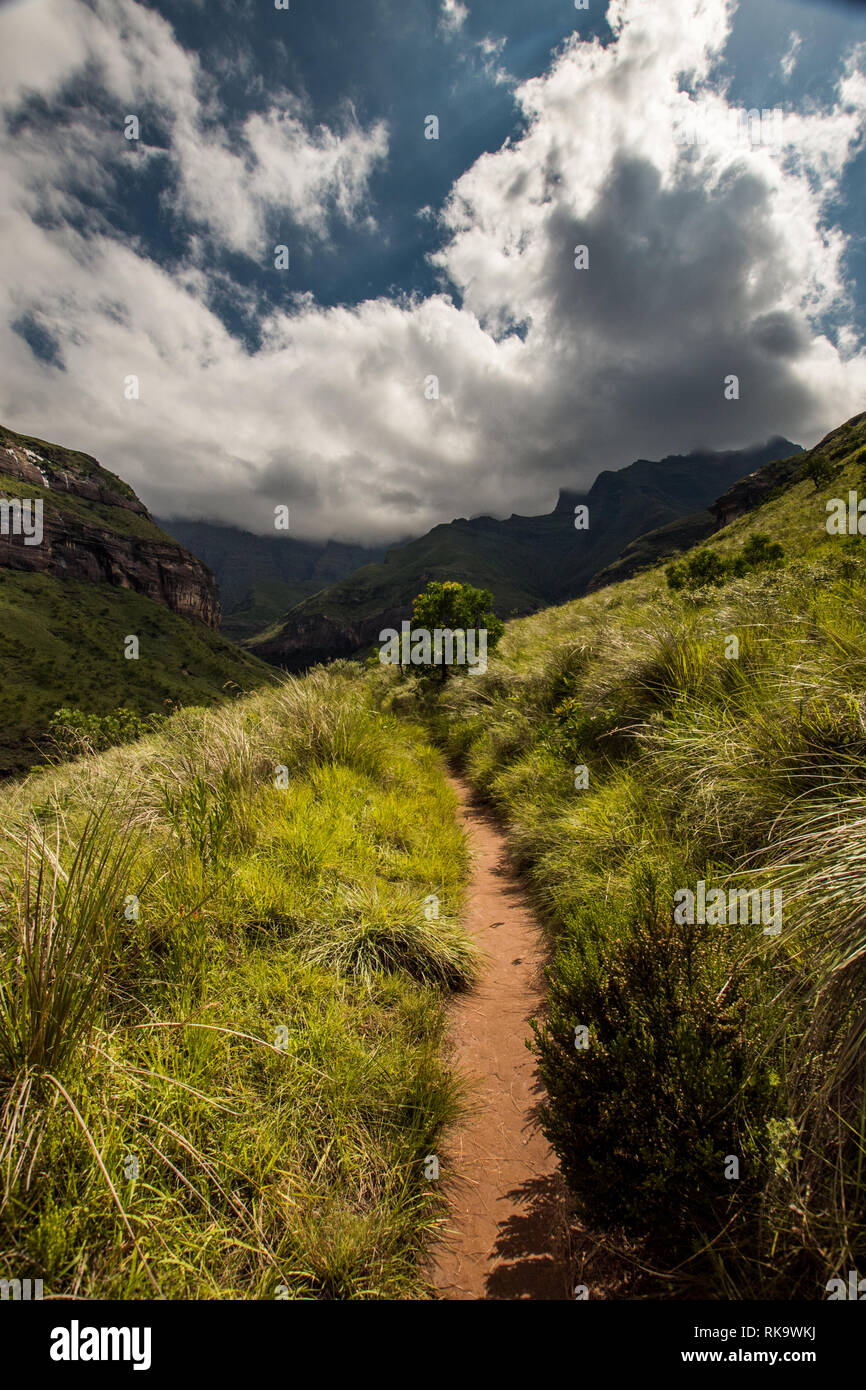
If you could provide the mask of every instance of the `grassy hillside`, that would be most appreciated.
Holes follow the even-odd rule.
[[[208,705],[271,682],[273,671],[200,623],[182,617],[132,590],[0,569],[0,722],[0,771],[21,771],[39,760],[37,751],[52,713],[60,706],[75,706],[103,715],[122,705],[139,713],[167,713],[174,704]],[[139,660],[124,658],[124,639],[128,633],[140,637]]]
[[[456,1106],[457,1085],[439,1058],[445,999],[476,972],[474,950],[455,922],[464,874],[464,846],[437,756],[416,729],[372,710],[362,672],[330,669],[218,710],[179,712],[157,737],[3,787],[4,886],[0,895],[0,1088],[5,1137],[0,1145],[0,1268],[45,1281],[45,1296],[152,1298],[411,1298],[423,1291],[418,1259],[442,1218],[440,1186],[425,1177],[425,1166]],[[439,898],[439,916],[428,921],[425,900]]]
[[[73,520],[78,520],[127,537],[145,540],[163,541],[169,539],[145,510],[131,487],[114,473],[102,467],[96,459],[79,451],[13,431],[0,424],[0,446],[9,445],[35,453],[47,465],[51,478],[57,473],[66,476],[74,485],[80,481],[92,485],[94,491],[101,489],[131,505],[113,504],[97,496],[89,497],[24,481],[3,471],[3,455],[0,455],[0,492],[13,496],[39,498],[54,512]]]
[[[274,621],[289,608],[315,592],[318,586],[314,581],[297,584],[288,583],[278,578],[267,578],[256,582],[236,605],[223,615],[221,630],[235,642],[245,643],[273,625]]]
[[[704,543],[720,559],[741,559],[749,537],[764,533],[783,546],[781,561],[701,588],[669,589],[663,567],[512,624],[485,674],[439,683],[343,663],[213,710],[180,710],[157,736],[3,786],[4,876],[0,897],[0,1267],[45,1280],[47,1292],[87,1297],[410,1298],[423,1294],[423,1253],[444,1219],[443,1191],[424,1174],[459,1106],[458,1085],[441,1058],[445,1001],[478,973],[478,957],[457,922],[466,863],[452,797],[421,720],[500,810],[552,937],[548,1006],[533,1041],[546,1091],[543,1122],[587,1227],[630,1255],[660,1296],[826,1298],[827,1281],[866,1262],[866,1076],[866,940],[863,923],[866,804],[866,572],[859,536],[828,536],[826,501],[866,487],[866,416],[856,417],[803,459],[801,476]],[[718,888],[782,895],[781,928],[675,919],[680,891]]]
[[[135,505],[139,505],[134,489],[116,474],[105,468],[92,456],[65,446],[22,434],[0,424],[0,445],[8,444],[32,450],[46,460],[56,469],[68,471],[70,475],[86,478],[99,485],[107,483],[113,491]]]
[[[718,585],[672,592],[661,568],[511,625],[486,674],[452,680],[441,693],[414,679],[376,673],[386,704],[427,717],[444,745],[500,810],[552,934],[548,1016],[538,1022],[535,1043],[547,1094],[544,1122],[586,1223],[631,1246],[643,1268],[659,1270],[659,1291],[727,1297],[826,1297],[827,1281],[866,1264],[866,1106],[866,940],[863,917],[866,804],[866,540],[826,533],[827,500],[866,490],[866,416],[858,416],[803,458],[802,478],[711,538],[710,549],[731,559],[753,533],[765,533],[784,547],[783,563]],[[680,889],[719,888],[782,893],[781,931],[765,931],[766,921],[690,923],[674,915]]]

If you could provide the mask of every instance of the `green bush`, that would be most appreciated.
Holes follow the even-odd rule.
[[[549,973],[549,1013],[543,1024],[535,1024],[535,1048],[547,1094],[541,1120],[585,1220],[608,1231],[622,1228],[651,1239],[655,1250],[675,1251],[707,1229],[720,1229],[734,1212],[747,1209],[757,1190],[758,1165],[739,1112],[750,1063],[742,1038],[743,1003],[732,983],[719,995],[731,965],[716,928],[672,925],[673,880],[661,887],[651,869],[639,866],[632,875],[631,903],[626,909],[588,904],[566,933]],[[740,1176],[736,1182],[724,1176],[727,1155],[740,1159]],[[767,1088],[749,1087],[753,1112]],[[575,1028],[588,1028],[588,1047],[577,1046]]]
[[[89,713],[79,708],[60,707],[56,710],[49,721],[48,734],[53,751],[63,760],[102,751],[112,746],[132,742],[158,730],[165,721],[166,715],[152,714],[142,718],[129,708],[121,707],[106,715]]]
[[[676,590],[684,588],[693,589],[707,585],[724,583],[728,575],[728,568],[722,556],[714,551],[699,549],[684,560],[672,563],[665,569],[669,588]]]
[[[784,551],[782,546],[763,533],[753,533],[737,555],[726,557],[715,551],[702,548],[696,549],[682,560],[673,562],[666,569],[668,587],[673,590],[694,590],[707,586],[721,585],[757,569],[777,566],[784,560]]]
[[[492,653],[505,631],[504,623],[492,612],[493,597],[492,592],[454,581],[431,581],[424,592],[417,596],[413,605],[413,625],[432,632],[438,629],[463,632],[482,629],[486,631],[486,648],[488,656]],[[440,679],[444,681],[453,671],[443,660],[439,666]]]

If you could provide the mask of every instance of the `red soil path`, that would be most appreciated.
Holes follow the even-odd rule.
[[[479,986],[452,1004],[450,1034],[456,1066],[469,1084],[469,1112],[451,1138],[440,1172],[451,1192],[451,1215],[431,1273],[438,1297],[448,1299],[571,1299],[565,1196],[556,1161],[537,1124],[535,1114],[541,1093],[534,1058],[524,1044],[531,1035],[528,1019],[540,1013],[543,990],[544,943],[541,930],[509,861],[505,840],[491,816],[474,802],[469,785],[452,777],[474,864],[467,904],[466,927],[484,949],[486,960]]]

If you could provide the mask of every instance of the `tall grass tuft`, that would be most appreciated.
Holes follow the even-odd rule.
[[[424,1248],[442,1220],[442,1194],[424,1177],[424,1162],[457,1110],[457,1085],[441,1055],[447,993],[470,979],[476,957],[457,923],[467,858],[439,757],[417,728],[376,711],[362,670],[340,665],[215,711],[181,709],[154,735],[2,787],[5,835],[0,903],[0,1088],[4,1110],[4,1188],[0,1197],[0,1269],[42,1278],[50,1293],[89,1298],[415,1298],[424,1294]],[[432,895],[441,903],[439,917],[424,915]]]
[[[89,815],[69,854],[60,819],[49,830],[31,819],[20,836],[10,829],[4,832],[18,852],[16,867],[8,867],[0,893],[0,932],[3,938],[5,965],[0,981],[0,1085],[8,1086],[25,1075],[64,1074],[96,1025],[105,979],[115,957],[125,898],[135,890],[139,842],[122,813],[109,802],[98,813]]]

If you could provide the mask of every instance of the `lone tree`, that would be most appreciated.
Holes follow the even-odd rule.
[[[840,470],[841,466],[839,462],[827,458],[825,453],[811,453],[802,470],[802,476],[812,481],[816,492],[823,486],[829,483]]]
[[[505,625],[492,611],[493,597],[492,592],[454,581],[430,581],[425,591],[417,596],[413,605],[412,626],[433,632],[437,629],[453,632],[486,631],[486,649],[488,656],[505,632]],[[447,679],[450,667],[443,661],[441,667],[441,680]]]

